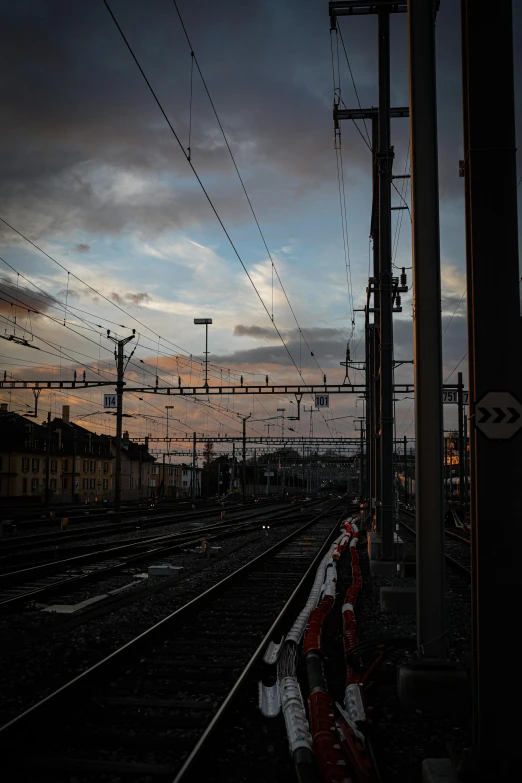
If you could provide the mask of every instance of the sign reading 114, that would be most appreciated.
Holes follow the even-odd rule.
[[[116,408],[117,406],[117,395],[115,394],[105,394],[104,397],[104,408]]]

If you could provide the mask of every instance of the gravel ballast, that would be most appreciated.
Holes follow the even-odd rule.
[[[32,705],[69,680],[94,664],[116,649],[240,567],[247,561],[263,552],[299,527],[302,520],[271,528],[269,537],[250,532],[248,543],[219,560],[210,562],[208,568],[185,578],[158,592],[77,627],[63,627],[36,644],[25,648],[20,652],[5,652],[0,655],[1,674],[0,683],[3,699],[0,711],[0,723],[4,723]],[[10,635],[33,624],[42,623],[42,615],[46,615],[45,623],[53,622],[53,617],[34,606],[16,615],[1,618],[0,632],[7,641]]]

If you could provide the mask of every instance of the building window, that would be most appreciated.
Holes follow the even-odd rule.
[[[56,488],[57,484],[56,479],[50,479],[50,488],[52,491],[56,491]]]
[[[56,473],[57,471],[57,460],[55,459],[51,459],[50,462],[50,470],[52,473]]]
[[[62,470],[63,472],[67,472],[68,468],[68,460],[66,459],[62,459]]]
[[[96,489],[95,488],[95,480],[96,479],[92,478],[89,480],[90,484],[89,488],[92,490]]]
[[[130,478],[130,489],[134,489],[135,485],[135,481],[134,476],[131,475]]]
[[[106,490],[108,489],[108,479],[103,479],[103,489]]]
[[[82,487],[84,490],[88,489],[88,480],[87,478],[83,478],[82,483]]]
[[[0,457],[0,471],[2,471],[2,457]]]
[[[26,477],[24,477],[22,481],[22,491],[25,495],[27,492],[27,486],[28,482]]]
[[[34,472],[38,472],[39,468],[39,459],[37,458],[33,458],[32,461],[32,471]]]
[[[183,480],[183,486],[186,487],[188,486],[188,482],[187,480]]]
[[[91,460],[90,463],[90,470],[93,474],[96,470],[96,462],[95,460]]]
[[[31,490],[32,492],[36,492],[38,489],[38,478],[32,478],[31,481]]]
[[[67,488],[67,477],[66,479],[65,477],[61,479],[61,486],[62,490],[66,490]]]
[[[84,473],[88,472],[89,468],[89,461],[84,459],[83,462],[83,471]]]
[[[150,482],[150,487],[155,488],[156,486],[156,481],[155,479],[151,479]]]
[[[168,470],[168,475],[171,476],[173,475],[174,469],[171,467],[169,467]]]
[[[29,458],[25,457],[22,457],[22,471],[24,472],[28,472],[29,468]]]
[[[107,474],[109,471],[109,464],[106,460],[103,464],[103,470],[104,474]]]

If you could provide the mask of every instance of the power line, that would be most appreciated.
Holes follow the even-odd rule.
[[[467,289],[465,289],[454,311],[445,327],[444,332],[443,330],[442,335],[443,337],[451,323],[465,296],[467,291]]]
[[[292,363],[303,380],[304,381],[302,374],[296,363],[270,313],[236,247],[204,185],[193,164],[189,158],[176,132],[132,48],[109,5],[108,0],[103,0],[106,7],[126,46],[141,74],[148,88],[170,129],[179,146],[182,153],[193,172],[206,198],[228,241],[247,276],[258,298],[271,321]]]
[[[323,371],[307,341],[303,333],[276,266],[274,263],[272,256],[250,198],[247,191],[222,124],[211,96],[186,28],[180,13],[176,0],[172,0],[188,44],[190,48],[192,59],[195,63],[217,122],[226,145],[244,193],[265,248],[280,285],[299,331],[307,347],[319,370],[323,373]]]
[[[359,108],[362,112],[361,102],[360,101],[358,92],[353,75],[346,48],[340,27],[337,25],[335,29],[338,31],[341,41],[344,52],[355,93]],[[368,140],[368,144],[371,150],[371,142],[368,130],[365,119],[363,117],[363,122]],[[355,122],[354,120],[354,124],[358,127]]]

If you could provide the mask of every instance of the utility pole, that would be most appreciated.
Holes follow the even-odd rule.
[[[393,352],[392,289],[391,196],[393,150],[390,146],[390,10],[384,7],[378,14],[379,105],[378,116],[378,141],[379,223],[379,290],[380,362],[380,451],[381,473],[381,559],[389,561],[394,560],[394,494],[393,471]]]
[[[242,436],[243,434],[242,453],[242,499],[244,505],[246,501],[246,421],[252,416],[252,412],[247,416],[242,418]]]
[[[107,338],[113,342],[116,346],[115,358],[116,356],[117,376],[116,392],[117,400],[116,428],[115,451],[116,449],[115,482],[114,509],[117,516],[121,510],[121,452],[122,430],[123,406],[124,372],[124,346],[135,338],[135,330],[133,329],[133,335],[126,338],[118,339],[110,335],[110,330],[107,330]]]
[[[269,496],[270,492],[270,461],[268,458],[267,463],[267,472],[266,470],[267,476],[267,497]]]
[[[46,464],[45,505],[48,507],[50,504],[50,462],[51,440],[51,412],[49,409],[47,416],[47,425]]]
[[[196,453],[196,440],[197,434],[195,431],[193,434],[193,445],[192,468],[192,477],[191,490],[192,503],[194,503],[196,499],[196,462],[197,458]]]
[[[447,644],[445,610],[442,448],[443,436],[442,393],[443,382],[442,361],[439,203],[436,100],[435,5],[432,0],[408,0],[409,91],[410,111],[412,220],[415,407],[416,477],[416,524],[417,600],[417,642],[419,658],[445,659]]]
[[[231,445],[233,446],[232,457],[232,467],[231,480],[231,484],[230,491],[234,491],[235,487],[235,442]]]
[[[75,500],[76,463],[77,455],[77,432],[75,428],[73,431],[73,445],[72,468],[72,476],[71,499],[71,503],[74,504]]]
[[[464,434],[463,387],[463,377],[461,372],[458,372],[458,442],[459,464],[459,510],[462,515],[464,512]]]
[[[405,480],[404,497],[404,503],[407,504],[408,500],[408,488],[407,465],[407,436],[405,435],[403,439],[404,445],[404,476]]]
[[[522,702],[522,681],[516,677],[509,679],[509,688],[499,688],[498,677],[491,677],[491,664],[496,651],[518,649],[518,626],[513,621],[513,605],[520,605],[522,582],[520,555],[522,548],[522,526],[516,523],[522,507],[522,475],[521,440],[522,384],[515,122],[514,94],[512,2],[497,3],[486,19],[477,3],[461,0],[462,28],[464,159],[462,166],[465,188],[468,321],[469,408],[470,424],[472,595],[472,632],[473,740],[471,780],[505,779],[518,768],[520,757],[520,735],[518,721],[506,721],[492,727],[491,715],[508,715],[511,705]],[[501,93],[502,121],[494,111],[484,111],[484,84],[494,85]],[[495,415],[494,406],[500,409],[506,437],[501,438],[484,428],[487,411]],[[491,319],[491,302],[500,303]],[[499,600],[499,595],[509,596],[509,600]]]

